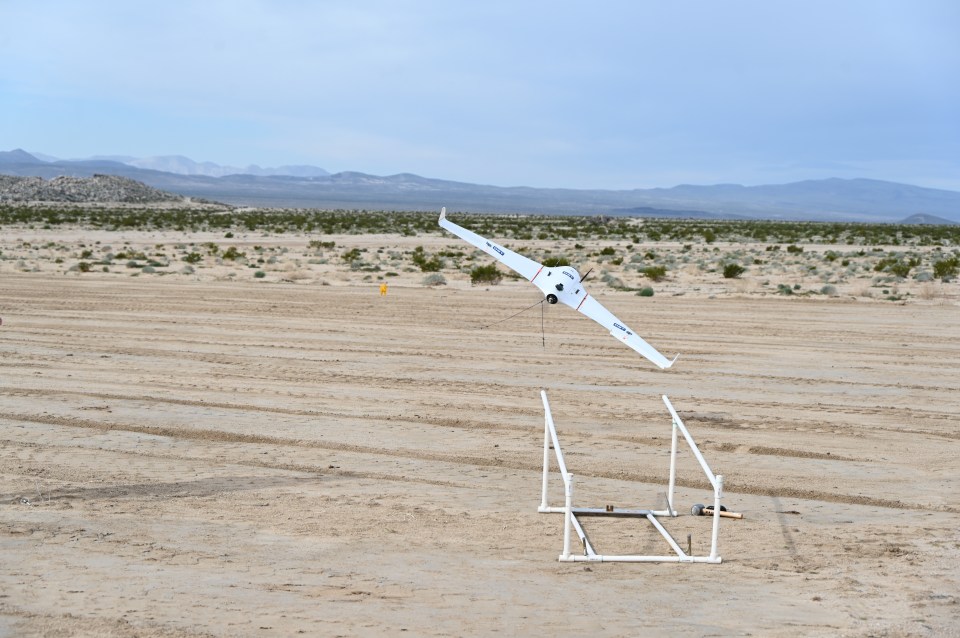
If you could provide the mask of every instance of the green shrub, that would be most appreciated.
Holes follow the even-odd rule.
[[[266,274],[263,270],[258,270],[254,273],[254,277],[260,279],[258,278],[263,278],[267,275]]]
[[[202,261],[203,257],[199,253],[195,252],[191,252],[183,258],[183,261],[189,264],[195,264]]]
[[[741,276],[745,271],[744,267],[740,266],[739,264],[733,263],[729,263],[724,266],[723,271],[723,276],[726,278],[737,278]]]
[[[960,272],[960,257],[954,257],[935,262],[933,266],[933,276],[936,278],[946,279],[958,276],[958,272]]]
[[[665,266],[649,266],[642,269],[642,273],[651,280],[658,282],[665,278],[667,270]]]
[[[495,264],[491,264],[484,266],[478,266],[472,269],[470,274],[471,278],[472,285],[486,284],[497,285],[502,279],[502,275]]]
[[[874,267],[874,272],[889,272],[899,277],[904,278],[908,276],[912,267],[918,263],[913,260],[906,262],[902,262],[898,257],[882,258]]]
[[[229,260],[233,261],[239,259],[246,257],[243,253],[239,252],[235,246],[230,246],[222,255],[223,259]]]
[[[424,272],[438,272],[443,266],[443,261],[437,256],[428,257],[422,246],[417,246],[412,257],[414,263]]]
[[[560,256],[557,257],[548,257],[543,260],[542,264],[546,267],[553,267],[568,266],[571,264],[567,258]]]
[[[642,288],[637,294],[638,296],[647,297],[651,297],[654,295],[654,291],[652,287],[647,286]]]
[[[905,278],[910,274],[911,267],[908,263],[898,262],[890,266],[890,272],[901,278]]]

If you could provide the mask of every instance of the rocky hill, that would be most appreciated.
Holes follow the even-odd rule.
[[[63,203],[124,203],[137,204],[186,202],[188,198],[151,187],[137,181],[119,176],[96,174],[91,177],[58,176],[47,180],[41,177],[25,177],[0,175],[0,203],[52,202]]]

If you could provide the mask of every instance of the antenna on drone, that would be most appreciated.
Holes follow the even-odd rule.
[[[582,283],[589,275],[592,272],[593,268],[591,267],[580,279],[580,283]]]
[[[544,318],[544,306],[541,301],[541,326],[542,346],[545,350],[545,341]]]

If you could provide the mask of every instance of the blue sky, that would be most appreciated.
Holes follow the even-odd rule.
[[[181,155],[228,165],[316,164],[332,172],[353,170],[382,175],[409,172],[431,177],[505,186],[630,189],[691,183],[777,183],[828,177],[868,177],[960,191],[960,4],[954,0],[735,1],[727,0],[569,2],[560,0],[458,2],[451,0],[173,0],[130,2],[123,0],[0,0],[0,151],[18,147],[67,159],[101,155]]]

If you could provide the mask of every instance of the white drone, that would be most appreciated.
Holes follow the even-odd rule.
[[[668,360],[586,292],[582,284],[583,279],[575,269],[569,266],[547,267],[484,238],[447,220],[444,207],[438,220],[440,226],[493,257],[521,275],[540,289],[550,304],[561,302],[580,312],[598,323],[610,332],[611,336],[624,343],[662,369],[670,368],[677,359]]]

